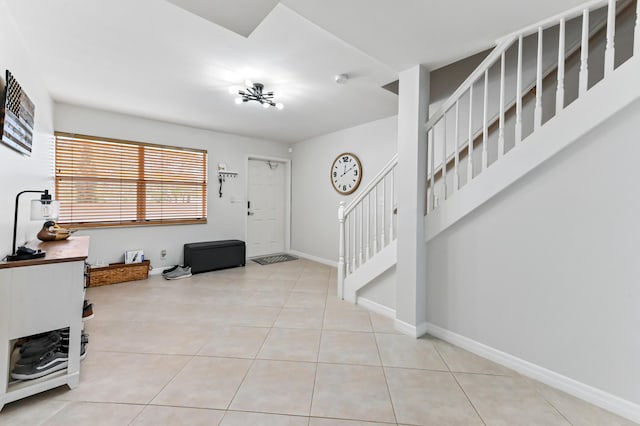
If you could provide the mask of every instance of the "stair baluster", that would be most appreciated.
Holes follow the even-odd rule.
[[[467,186],[473,178],[473,82],[471,82],[469,89],[469,115],[468,138],[467,163]]]
[[[581,61],[579,75],[579,97],[581,97],[586,93],[588,86],[588,60],[589,38],[589,10],[585,9],[583,12],[582,25],[581,55]]]
[[[560,113],[560,112],[564,107],[564,82],[565,60],[565,20],[563,17],[560,21],[559,29],[558,52],[557,84],[556,99],[556,114]]]
[[[487,68],[484,73],[484,85],[483,108],[483,127],[482,154],[482,170],[484,171],[488,166],[488,140],[487,142],[488,136],[488,72],[489,68]]]
[[[380,246],[381,248],[385,246],[385,237],[386,239],[385,232],[385,211],[384,206],[386,205],[387,199],[386,194],[387,194],[385,182],[384,177],[381,183],[382,183],[382,197],[381,220],[381,227],[380,225],[381,233],[381,242]]]
[[[536,97],[534,115],[534,130],[538,130],[542,124],[542,96],[543,88],[542,84],[543,78],[543,31],[542,27],[538,27],[537,56],[536,85]]]
[[[635,26],[634,47],[634,55],[636,58],[640,57],[640,1],[637,1],[636,8],[636,19]]]
[[[500,80],[499,112],[499,124],[498,147],[498,159],[504,155],[504,130],[505,112],[504,108],[505,96],[505,52],[503,51],[501,55]]]
[[[459,102],[460,101],[456,100],[455,107],[455,118],[454,141],[454,151],[454,180],[452,193],[458,190],[460,186],[459,163]]]
[[[346,271],[345,276],[351,275],[351,244],[350,240],[351,230],[351,217],[346,215],[346,232],[345,239],[346,261]]]
[[[337,297],[343,300],[344,294],[345,263],[345,246],[344,242],[345,238],[345,202],[341,201],[339,205],[338,213],[339,231],[339,253],[337,269],[338,276],[337,279]]]
[[[350,237],[351,247],[350,251],[351,255],[351,273],[356,270],[356,265],[357,267],[356,261],[357,257],[356,246],[356,242],[357,218],[355,214],[351,214],[350,217],[350,228],[352,228],[352,234]]]
[[[447,197],[447,173],[446,169],[447,159],[447,137],[446,139],[447,132],[446,117],[446,113],[442,119],[443,131],[443,135],[442,150],[443,148],[442,157],[442,162],[441,175],[443,186],[442,185],[443,190],[443,194],[442,196],[445,201]]]
[[[371,255],[370,252],[371,225],[371,220],[370,213],[371,215],[370,207],[371,195],[370,193],[365,197],[366,201],[366,221],[365,254],[365,261],[369,260]]]
[[[374,201],[374,209],[373,216],[374,222],[373,229],[374,227],[373,236],[373,254],[375,255],[378,251],[378,223],[377,219],[378,215],[378,195],[379,186],[376,184],[373,191]]]
[[[363,264],[364,256],[363,250],[364,240],[364,213],[363,215],[364,206],[361,202],[359,207],[360,217],[358,229],[359,233],[359,249],[358,266],[361,266]]]
[[[608,0],[607,27],[606,39],[605,62],[605,78],[608,77],[614,68],[615,54],[614,40],[615,36],[616,5],[616,0]]]
[[[516,80],[517,78],[516,89],[516,112],[515,135],[515,145],[517,146],[522,139],[522,66],[523,36],[519,34],[518,41],[517,73]]]
[[[435,129],[432,129],[430,133],[430,138],[427,134],[427,143],[428,141],[427,153],[430,165],[430,181],[428,189],[430,192],[430,197],[427,198],[430,200],[431,211],[435,209],[435,168],[434,170],[435,164],[434,160],[435,154]]]
[[[388,175],[390,189],[389,190],[389,199],[388,203],[389,217],[389,222],[388,226],[389,226],[388,238],[390,244],[394,239],[394,228],[393,224],[394,210],[394,204],[395,204],[394,200],[395,192],[394,188],[395,182],[395,169],[392,169]]]

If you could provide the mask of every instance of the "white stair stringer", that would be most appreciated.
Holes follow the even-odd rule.
[[[397,240],[393,240],[370,259],[351,274],[346,277],[344,281],[344,300],[348,301],[355,304],[357,292],[392,267],[397,264]]]
[[[425,241],[429,241],[534,169],[620,111],[640,97],[640,61],[638,57],[633,57],[613,71],[611,76],[604,79],[589,90],[584,97],[577,99],[539,129],[521,142],[517,148],[505,154],[505,158],[494,164],[489,164],[488,168],[431,212],[425,218]]]

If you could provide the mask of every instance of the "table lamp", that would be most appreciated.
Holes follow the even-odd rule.
[[[19,198],[22,194],[29,193],[37,193],[42,194],[40,199],[31,200],[31,220],[57,219],[59,208],[59,202],[53,200],[47,189],[43,190],[27,190],[19,192],[16,196],[14,216],[12,254],[6,256],[6,261],[26,260],[45,257],[46,253],[40,250],[34,250],[23,246],[16,248],[17,225],[18,219]]]

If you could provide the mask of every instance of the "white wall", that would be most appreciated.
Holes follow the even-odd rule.
[[[35,105],[35,118],[32,156],[25,156],[0,143],[0,226],[0,259],[11,252],[14,204],[16,194],[23,190],[53,190],[52,163],[53,103],[37,69],[28,55],[4,1],[0,1],[0,28],[2,28],[2,43],[0,43],[0,72],[4,80],[5,69],[9,69]],[[29,221],[29,200],[38,198],[38,194],[26,194],[21,197],[17,237],[18,245],[34,238],[42,223]]]
[[[367,285],[357,292],[357,298],[363,298],[394,311],[396,308],[396,267],[395,265],[373,280]]]
[[[299,142],[293,146],[292,161],[292,249],[300,252],[333,262],[338,260],[338,232],[337,211],[340,201],[348,202],[354,198],[393,156],[397,150],[397,120],[395,116]],[[362,182],[358,191],[348,196],[342,196],[334,190],[330,181],[330,167],[335,158],[342,152],[352,152],[360,158],[363,169]]]
[[[215,132],[61,103],[55,103],[55,130],[59,131],[176,146],[204,149],[208,150],[208,224],[191,225],[113,228],[78,231],[78,235],[91,235],[90,262],[101,260],[108,262],[121,261],[125,249],[145,249],[145,258],[150,260],[155,268],[182,263],[183,243],[215,240],[232,239],[245,240],[246,206],[246,164],[248,155],[256,155],[283,158],[289,158],[288,145],[274,142]],[[240,175],[234,179],[227,179],[223,186],[223,198],[218,198],[217,166],[219,162],[226,163],[228,169],[238,171]],[[162,260],[159,253],[163,249],[167,249],[167,258]],[[231,203],[232,196],[238,198],[240,202]]]
[[[640,298],[638,254],[640,203],[637,186],[640,176],[636,163],[640,153],[637,137],[640,130],[640,100],[612,118],[429,242],[427,264],[427,315],[430,323],[635,403],[640,403],[640,343],[637,326],[640,322]]]

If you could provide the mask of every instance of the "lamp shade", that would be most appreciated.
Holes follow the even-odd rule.
[[[59,213],[59,201],[47,200],[36,199],[31,201],[31,207],[30,212],[31,220],[44,220],[48,219],[53,220],[57,220]]]

